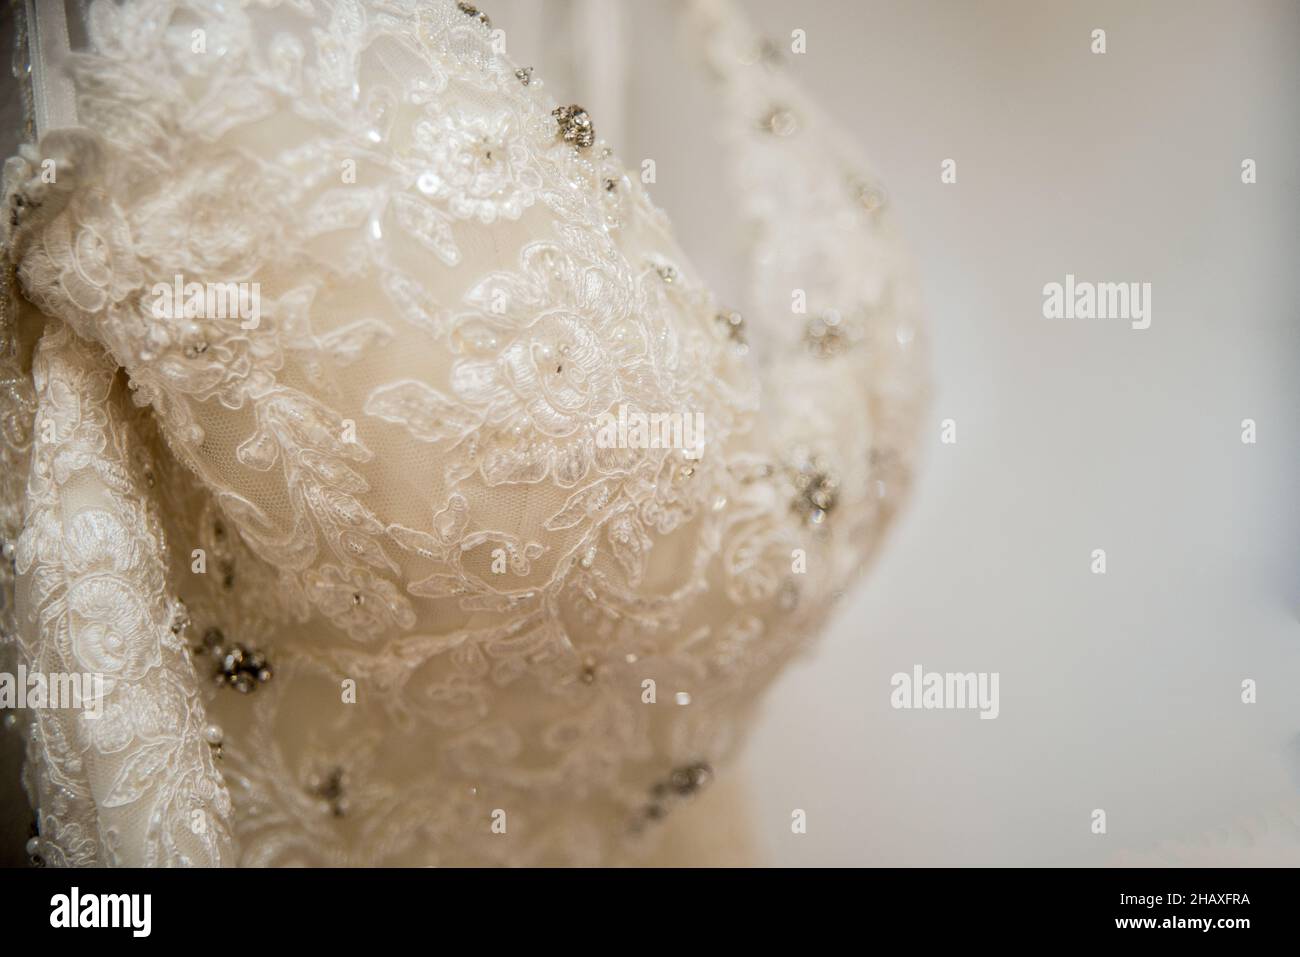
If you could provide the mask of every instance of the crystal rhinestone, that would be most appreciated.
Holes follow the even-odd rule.
[[[656,781],[648,788],[649,800],[639,811],[639,821],[656,821],[662,819],[679,801],[691,798],[710,783],[712,776],[712,768],[707,762],[697,761],[673,769],[667,778]],[[640,824],[634,821],[634,830]]]
[[[792,508],[802,515],[808,524],[816,526],[822,524],[826,516],[834,507],[838,500],[839,480],[820,457],[812,456],[803,459],[797,467],[792,481],[797,492]]]
[[[192,649],[195,654],[207,654],[214,657],[218,657],[224,640],[224,633],[220,628],[210,627],[204,631],[200,645]]]
[[[706,786],[711,781],[712,769],[706,762],[696,762],[673,770],[670,779],[671,786],[675,793],[683,797],[693,795]]]
[[[693,778],[687,769],[680,768],[673,771],[671,777],[671,786],[676,793],[683,796],[688,795],[694,792],[695,786]]]
[[[828,310],[820,315],[812,317],[808,320],[804,334],[804,343],[812,354],[821,358],[828,358],[842,352],[849,342],[840,316],[836,311]]]
[[[458,2],[457,6],[460,11],[467,16],[476,20],[486,27],[490,27],[491,23],[490,19],[487,14],[480,11],[474,6],[465,2]]]
[[[519,67],[515,72],[515,77],[520,81],[522,85],[527,86],[531,84],[532,75],[534,68],[530,66]]]
[[[745,333],[743,316],[739,312],[732,310],[725,310],[717,313],[715,318],[733,342],[740,346],[745,346],[747,342]]]
[[[191,621],[187,606],[179,599],[174,602],[172,622],[170,627],[173,634],[179,635],[190,625]]]
[[[325,775],[313,775],[308,782],[308,791],[320,799],[324,810],[336,817],[346,816],[349,806],[345,796],[345,781],[343,768],[335,767]]]
[[[698,790],[708,786],[712,782],[713,771],[710,765],[705,762],[698,762],[690,766],[689,771],[693,779],[695,789]]]
[[[678,277],[678,270],[672,264],[661,262],[657,262],[654,267],[661,280],[666,284],[672,285]]]
[[[579,105],[574,104],[555,108],[552,112],[558,123],[559,134],[565,143],[584,149],[591,147],[595,141],[594,131],[589,114]]]
[[[790,110],[783,107],[772,107],[763,117],[760,121],[760,128],[779,137],[789,137],[799,130],[798,117]]]
[[[273,673],[264,654],[237,643],[225,644],[224,634],[218,628],[209,628],[204,635],[201,651],[211,657],[216,663],[213,679],[219,687],[229,687],[243,694],[250,693],[273,677]]]
[[[884,206],[886,199],[883,189],[870,181],[863,179],[851,178],[849,184],[852,195],[862,208],[870,213],[874,213]]]

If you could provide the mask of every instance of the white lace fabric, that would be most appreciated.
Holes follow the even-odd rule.
[[[490,26],[454,2],[98,0],[87,5],[88,48],[68,58],[79,126],[50,131],[6,167],[7,247],[22,293],[42,314],[8,317],[4,464],[25,475],[25,489],[6,481],[3,534],[16,544],[16,613],[4,629],[32,668],[104,673],[108,690],[103,717],[40,711],[30,723],[29,773],[45,860],[73,864],[588,864],[635,860],[676,804],[689,799],[734,752],[758,693],[813,634],[874,549],[907,486],[923,389],[916,291],[868,175],[812,105],[763,61],[747,62],[755,41],[726,5],[697,3],[744,216],[758,241],[743,325],[715,299],[672,239],[670,225],[606,145],[567,141],[543,85],[495,50]],[[600,417],[619,408],[700,415],[704,449],[603,447]],[[158,318],[155,284],[257,283],[261,318]],[[213,686],[203,645],[264,652],[271,672],[247,694]],[[42,335],[29,370],[19,325]],[[796,288],[808,310],[790,312]]]

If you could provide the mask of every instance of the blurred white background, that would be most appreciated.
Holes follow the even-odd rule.
[[[881,559],[812,655],[781,678],[746,751],[754,820],[765,862],[791,864],[974,865],[1300,861],[1300,535],[1298,508],[1300,380],[1300,6],[1294,2],[998,3],[754,0],[743,5],[768,34],[788,47],[791,29],[807,31],[807,54],[785,57],[787,67],[849,132],[882,176],[925,281],[936,393],[920,482]],[[584,102],[598,119],[619,108],[617,149],[629,166],[653,156],[659,173],[651,195],[668,211],[687,253],[723,293],[740,280],[707,80],[681,59],[674,3],[621,3],[625,88],[583,90],[584,37],[551,15],[575,5],[518,1],[489,9],[523,62],[535,62],[560,100]],[[970,711],[895,711],[889,706],[890,676],[921,663],[927,670],[1000,672],[1001,716],[989,722]],[[1153,325],[1139,332],[1120,321],[1044,320],[1041,288],[1070,272],[1082,279],[1152,283]],[[939,422],[956,419],[958,444],[940,445]],[[808,811],[808,834],[790,834],[791,809]],[[1258,444],[1241,444],[1241,419],[1257,420]],[[1242,679],[1258,681],[1258,704],[1240,703]],[[1090,573],[1092,549],[1107,550],[1108,574]],[[958,183],[940,184],[940,162],[957,160]],[[1258,184],[1241,184],[1242,159],[1257,160]],[[1107,811],[1108,834],[1090,833],[1092,809]],[[1107,54],[1089,52],[1092,29],[1106,29]],[[550,31],[531,51],[529,29]]]

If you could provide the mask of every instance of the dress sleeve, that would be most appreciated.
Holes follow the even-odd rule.
[[[58,322],[50,319],[32,365],[36,407],[23,529],[15,554],[19,657],[26,670],[29,712],[29,783],[40,811],[37,854],[49,863],[76,865],[217,865],[229,857],[229,797],[213,762],[212,745],[189,656],[180,636],[182,612],[165,592],[164,544],[149,493],[150,469],[125,414],[116,366],[99,347],[75,336]],[[43,686],[44,702],[34,697]]]

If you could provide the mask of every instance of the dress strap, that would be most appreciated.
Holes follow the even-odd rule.
[[[66,71],[66,62],[70,49],[65,0],[49,0],[39,3],[35,0],[25,0],[26,23],[32,74],[32,85],[35,131],[38,137],[53,129],[77,125],[75,94],[71,78]]]

